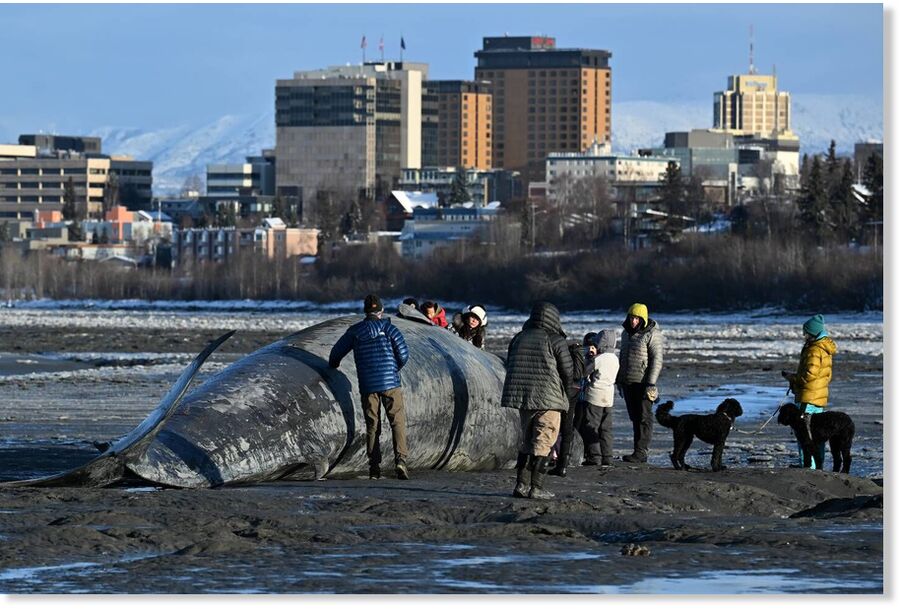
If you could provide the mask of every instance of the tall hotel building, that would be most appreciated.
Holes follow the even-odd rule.
[[[772,138],[791,133],[791,124],[790,93],[777,90],[777,77],[752,73],[748,74],[728,76],[728,90],[714,93],[714,128],[736,135],[743,135]]]
[[[293,78],[276,81],[276,195],[295,198],[300,204],[303,223],[316,222],[316,203],[331,195],[342,197],[352,196],[383,197],[400,178],[402,168],[421,168],[423,82],[427,77],[427,64],[404,62],[374,62],[361,65],[345,66],[295,73]]]
[[[449,167],[461,167],[467,169],[489,170],[492,166],[491,133],[492,135],[492,98],[489,87],[490,83],[465,81],[429,81],[426,85],[429,92],[434,94],[437,108],[437,144],[435,162],[432,166]]]
[[[521,171],[528,181],[543,181],[545,173],[545,160],[550,152],[583,151],[596,140],[602,143],[611,141],[611,70],[608,62],[612,54],[605,50],[557,49],[554,37],[485,37],[482,50],[476,52],[475,80],[491,82],[493,119],[492,124],[492,167]]]

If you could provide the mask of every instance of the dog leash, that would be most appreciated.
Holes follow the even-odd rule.
[[[741,430],[734,430],[739,433],[746,435],[755,435],[761,432],[768,424],[778,413],[786,401],[787,398],[790,393],[790,386],[778,406],[774,412],[763,424],[759,429],[753,432],[745,432]]]

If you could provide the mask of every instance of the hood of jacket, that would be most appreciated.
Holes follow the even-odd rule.
[[[538,302],[533,306],[530,317],[523,326],[523,330],[528,329],[537,328],[542,329],[552,334],[564,337],[566,336],[562,328],[558,310],[552,303],[546,302]]]
[[[637,329],[632,329],[628,323],[627,319],[623,322],[622,326],[629,335],[633,335],[643,333],[648,331],[653,328],[656,324],[655,320],[649,318],[642,326]]]
[[[831,338],[826,336],[826,337],[817,340],[810,343],[810,346],[823,349],[829,355],[834,355],[837,351],[837,347],[835,342]]]
[[[617,333],[613,330],[609,329],[605,329],[600,331],[594,339],[594,343],[597,347],[598,353],[609,353],[614,352],[617,340]]]

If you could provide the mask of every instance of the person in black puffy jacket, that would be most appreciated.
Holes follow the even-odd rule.
[[[523,441],[517,460],[517,482],[512,496],[540,499],[551,499],[554,494],[543,489],[544,478],[549,469],[549,454],[559,432],[561,414],[569,409],[569,391],[573,384],[573,364],[557,308],[549,302],[538,302],[533,307],[529,319],[509,344],[506,374],[500,406],[519,409]]]
[[[404,480],[410,479],[406,461],[407,451],[406,420],[401,389],[400,370],[408,359],[408,348],[401,332],[389,319],[383,317],[383,307],[378,296],[371,294],[364,299],[365,320],[351,326],[332,348],[329,358],[329,365],[333,368],[338,368],[342,359],[352,350],[354,355],[366,424],[367,442],[367,453],[371,479],[381,478],[381,452],[380,443],[381,421],[380,411],[383,404],[392,429],[395,464],[397,477]]]

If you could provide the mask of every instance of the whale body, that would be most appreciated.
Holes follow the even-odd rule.
[[[106,486],[134,477],[162,485],[186,488],[199,488],[277,480],[353,476],[367,471],[365,426],[353,357],[344,358],[338,370],[328,367],[329,350],[349,326],[364,318],[358,315],[334,319],[306,328],[241,358],[188,392],[192,380],[208,356],[234,333],[227,334],[212,342],[186,369],[160,404],[141,424],[88,464],[48,478],[11,483],[18,485],[61,486],[69,485]],[[407,463],[410,469],[485,470],[507,467],[515,460],[520,442],[518,411],[499,406],[506,369],[501,359],[430,323],[420,314],[406,310],[406,318],[390,317],[403,334],[409,348],[409,360],[400,372],[407,423],[408,452]],[[391,467],[392,442],[389,425],[382,414],[383,466]]]

